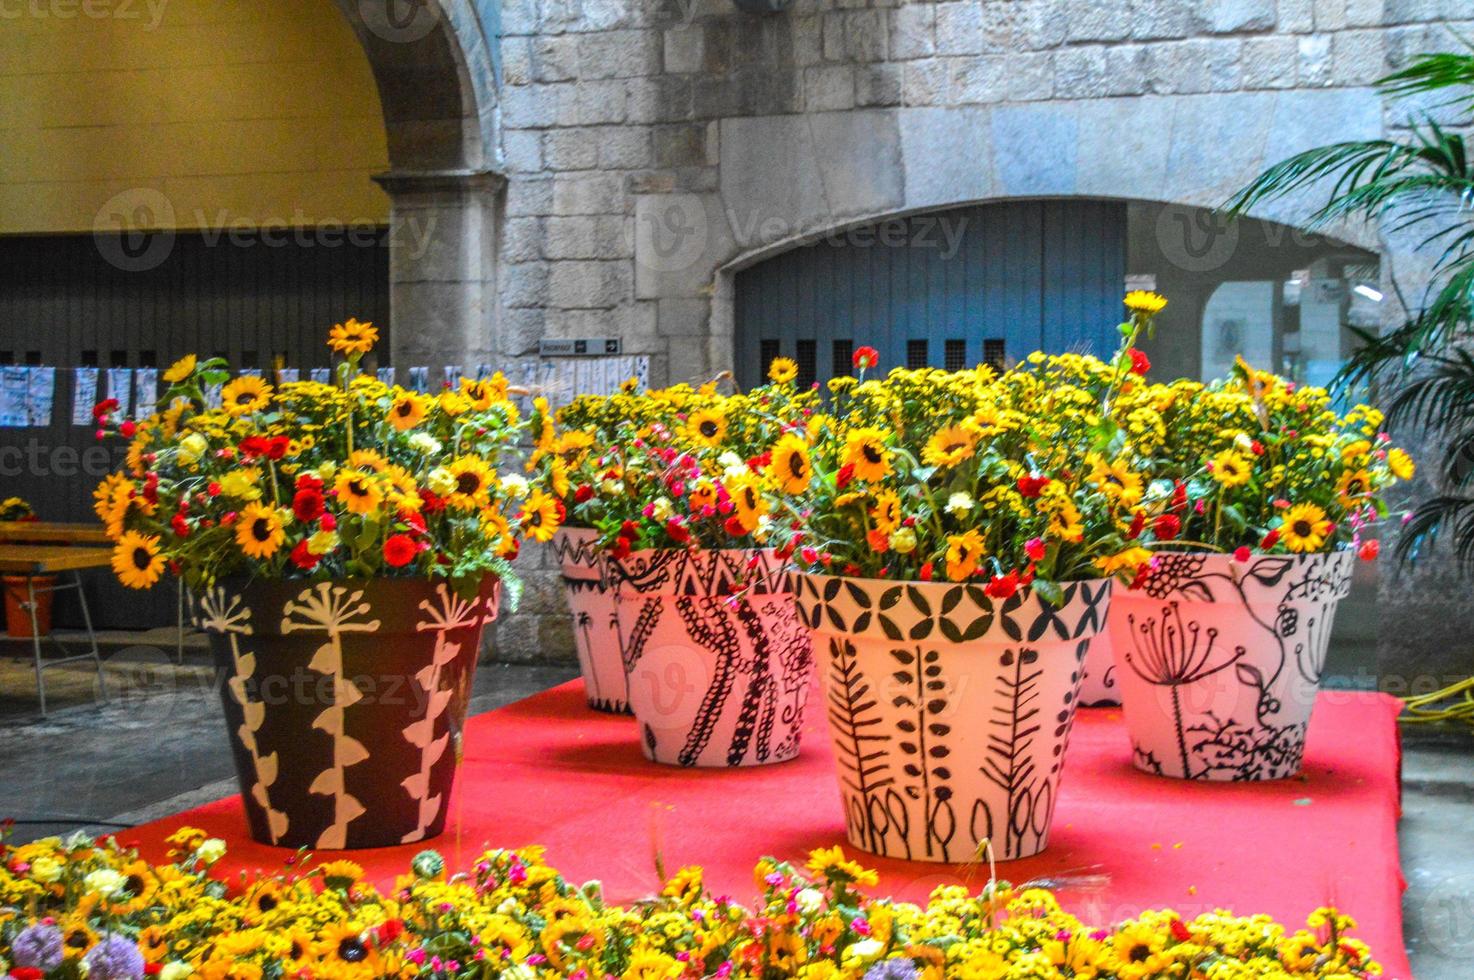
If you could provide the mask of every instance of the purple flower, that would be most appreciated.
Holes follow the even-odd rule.
[[[145,972],[144,958],[135,944],[122,936],[110,935],[101,940],[85,954],[84,961],[88,968],[88,980],[142,980]]]
[[[63,959],[63,938],[60,930],[53,925],[37,924],[26,927],[16,936],[12,945],[14,966],[33,968],[48,972],[59,967]]]
[[[874,964],[864,975],[864,980],[917,980],[918,972],[913,960],[907,959],[890,959]]]

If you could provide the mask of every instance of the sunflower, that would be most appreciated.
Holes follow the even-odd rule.
[[[1289,550],[1298,553],[1315,552],[1323,547],[1334,526],[1321,507],[1311,503],[1303,503],[1291,507],[1285,512],[1280,529],[1282,539]]]
[[[1363,504],[1366,496],[1371,492],[1371,478],[1369,473],[1363,469],[1345,472],[1338,483],[1337,490],[1338,501],[1346,510],[1354,510]]]
[[[1116,505],[1123,506],[1131,506],[1140,500],[1143,492],[1143,481],[1141,475],[1133,471],[1122,461],[1108,462],[1102,457],[1092,454],[1088,459],[1092,467],[1089,482]]]
[[[800,436],[789,434],[779,439],[772,452],[772,456],[768,471],[775,484],[783,493],[791,495],[801,494],[809,488],[813,472],[808,445]]]
[[[384,501],[384,490],[375,475],[356,468],[346,468],[337,475],[334,486],[335,491],[349,513],[363,515],[376,512]]]
[[[361,449],[353,452],[348,456],[345,466],[381,474],[386,472],[389,466],[388,460],[380,453],[371,449]]]
[[[488,504],[490,489],[494,481],[494,474],[486,462],[479,457],[461,456],[452,461],[446,468],[455,482],[454,488],[447,496],[447,504],[463,511],[476,511]]]
[[[1111,577],[1124,571],[1133,573],[1151,562],[1153,554],[1144,547],[1134,546],[1112,555],[1103,555],[1095,559],[1095,564],[1104,576]]]
[[[379,334],[372,324],[358,321],[354,318],[349,318],[345,323],[334,325],[330,332],[328,346],[339,353],[350,354],[354,353],[362,355],[368,353],[379,340]]]
[[[1164,309],[1168,302],[1166,298],[1154,292],[1145,290],[1131,290],[1124,298],[1124,306],[1133,313],[1152,315],[1159,313]]]
[[[1119,964],[1117,975],[1124,979],[1139,980],[1161,976],[1169,962],[1162,952],[1166,937],[1162,931],[1142,922],[1132,922],[1123,926],[1113,938],[1114,952]]]
[[[429,398],[417,392],[407,391],[397,396],[389,408],[388,419],[397,431],[405,431],[419,425],[424,419],[430,407]]]
[[[1236,487],[1248,482],[1252,474],[1250,461],[1241,454],[1233,450],[1223,450],[1214,457],[1211,463],[1211,472],[1214,479],[1225,487]]]
[[[884,443],[884,433],[873,427],[856,428],[847,435],[843,458],[844,465],[853,467],[853,473],[859,479],[871,482],[882,479],[893,471],[889,452]]]
[[[692,413],[687,423],[687,435],[693,442],[708,447],[715,447],[724,440],[727,430],[727,421],[725,416],[713,410],[703,409]]]
[[[1414,462],[1407,452],[1400,448],[1393,448],[1388,451],[1386,459],[1390,472],[1397,478],[1401,480],[1411,479],[1415,472],[1416,467]]]
[[[468,402],[473,410],[484,411],[500,400],[501,393],[491,379],[476,380],[462,379],[460,387],[461,394]]]
[[[539,489],[533,491],[523,505],[520,523],[526,536],[540,542],[545,542],[551,539],[558,529],[560,523],[555,499]]]
[[[364,930],[350,923],[340,922],[324,926],[315,950],[321,967],[347,968],[347,972],[335,975],[366,978],[378,976],[380,956],[376,946],[364,938]]]
[[[734,505],[734,515],[741,526],[746,532],[751,533],[757,528],[761,518],[767,512],[768,503],[759,491],[757,480],[753,474],[745,472],[726,481],[724,485]]]
[[[120,582],[127,587],[137,589],[148,589],[158,581],[165,567],[165,560],[159,550],[159,537],[150,535],[146,536],[133,531],[128,531],[121,534],[114,549],[111,561],[112,567]]]
[[[977,530],[970,530],[960,535],[951,535],[947,536],[946,569],[947,577],[953,581],[964,581],[976,573],[984,553],[984,540]]]
[[[887,534],[894,532],[900,525],[902,518],[902,511],[900,499],[897,493],[891,490],[886,490],[876,495],[874,506],[870,510],[869,515],[877,530]]]
[[[492,507],[482,511],[480,527],[482,535],[491,542],[495,554],[504,558],[516,549],[516,542],[507,519],[499,509]]]
[[[824,878],[831,882],[874,887],[878,882],[878,877],[875,871],[867,869],[858,863],[846,858],[841,847],[837,845],[830,848],[821,848],[811,851],[806,865],[807,869],[817,877]]]
[[[281,518],[275,509],[258,502],[253,502],[245,507],[241,513],[236,530],[236,542],[247,556],[255,558],[270,558],[280,548],[285,536]]]
[[[798,375],[798,364],[792,359],[780,356],[773,359],[770,363],[768,371],[768,377],[772,382],[781,384],[793,381]]]
[[[250,375],[243,375],[228,383],[222,391],[222,408],[234,418],[263,410],[269,405],[273,389],[261,377]]]
[[[923,450],[923,460],[928,466],[949,467],[957,464],[973,455],[979,438],[977,431],[963,426],[954,425],[943,428],[930,438]]]
[[[197,365],[197,357],[193,353],[176,360],[162,375],[164,381],[173,384],[180,383],[193,375]]]

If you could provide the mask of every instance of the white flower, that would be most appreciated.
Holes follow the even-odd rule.
[[[618,496],[623,494],[625,488],[623,481],[614,479],[603,479],[600,484],[601,493],[607,496]]]
[[[409,437],[408,442],[413,449],[425,455],[431,455],[438,454],[443,448],[442,443],[426,432],[416,432]]]
[[[209,838],[200,844],[195,853],[197,858],[206,865],[217,863],[226,853],[226,844],[224,840],[217,838]]]
[[[518,908],[516,898],[508,897],[497,907],[497,913],[504,915],[513,915]],[[507,976],[504,972],[503,976]]]
[[[84,885],[89,893],[96,893],[108,899],[125,888],[126,879],[122,874],[112,869],[105,868],[94,871],[85,876],[83,880]]]
[[[163,966],[159,974],[159,980],[185,980],[193,974],[193,969],[186,963],[178,961],[171,961]]]
[[[805,888],[796,893],[795,900],[799,908],[803,913],[810,914],[817,912],[822,906],[824,900],[821,892],[812,888]]]
[[[670,519],[675,513],[675,509],[671,500],[667,497],[661,496],[654,501],[651,506],[652,507],[651,514],[652,518],[663,523]]]
[[[746,468],[744,460],[734,452],[727,450],[722,453],[718,458],[718,463],[725,469],[731,469],[735,467],[745,470]]]
[[[503,489],[514,499],[521,499],[529,493],[529,483],[527,479],[518,474],[512,474],[501,477],[500,483]]]
[[[325,461],[316,469],[315,474],[326,483],[331,483],[337,471],[337,464],[333,461]]]
[[[43,883],[52,883],[60,879],[63,869],[60,862],[50,856],[41,856],[31,862],[29,872],[30,876]]]
[[[457,484],[455,476],[443,467],[437,467],[427,475],[426,482],[429,489],[438,496],[447,496],[455,491]]]
[[[864,939],[851,944],[843,950],[842,959],[845,966],[850,967],[857,963],[867,962],[878,956],[883,950],[884,946],[880,941],[873,939]]]
[[[208,451],[209,445],[207,440],[200,433],[192,433],[180,441],[177,453],[179,462],[184,465],[191,466],[199,461]]]
[[[974,508],[975,502],[971,495],[965,492],[956,492],[949,497],[945,509],[949,513],[959,518],[964,517]]]
[[[1253,447],[1254,440],[1245,432],[1239,431],[1234,437],[1233,441],[1236,448],[1242,451],[1251,452]]]
[[[889,538],[889,544],[892,550],[900,554],[908,554],[916,549],[918,542],[916,532],[911,527],[901,527],[892,532]]]

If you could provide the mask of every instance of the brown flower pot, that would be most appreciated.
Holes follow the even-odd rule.
[[[29,639],[33,637],[31,618],[27,610],[27,605],[30,600],[26,576],[4,576],[7,635],[12,638]],[[33,579],[36,629],[40,636],[47,636],[51,631],[52,589],[56,582],[55,576],[38,576]]]
[[[473,599],[461,599],[443,580],[383,579],[314,583],[262,581],[224,583],[200,596],[199,625],[208,633],[223,680],[221,695],[252,838],[265,844],[323,850],[387,846],[430,839],[443,831],[483,628],[496,617],[499,580],[489,576]]]

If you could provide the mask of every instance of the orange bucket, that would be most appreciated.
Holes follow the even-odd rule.
[[[27,610],[28,593],[26,576],[4,576],[5,596],[5,608],[7,635],[12,638],[32,639],[31,620]],[[33,580],[36,588],[35,601],[35,616],[37,627],[43,637],[51,632],[52,587],[56,581],[55,576],[37,576]]]

